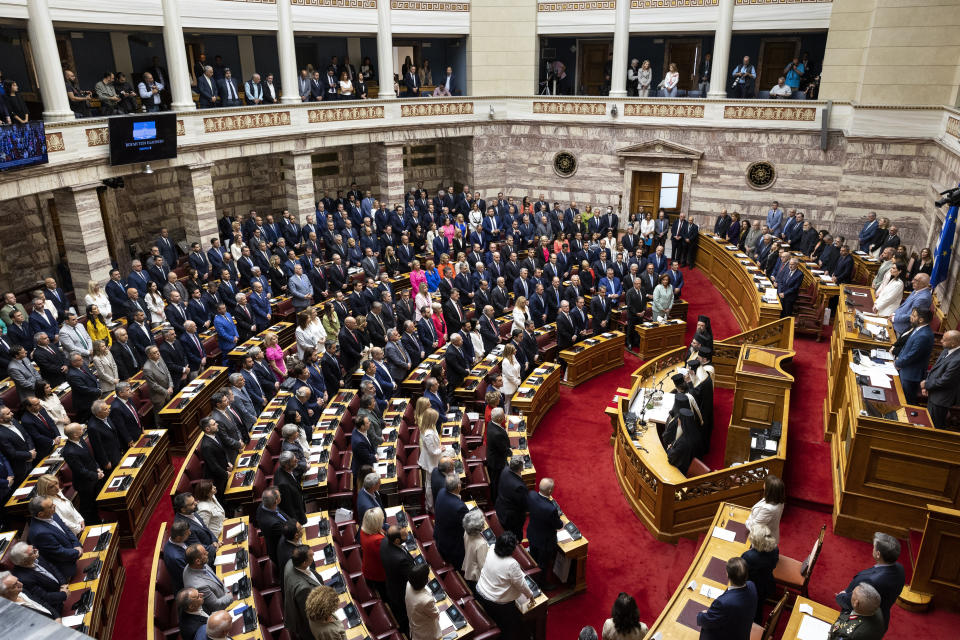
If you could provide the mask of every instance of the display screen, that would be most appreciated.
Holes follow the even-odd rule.
[[[0,127],[0,171],[15,169],[48,162],[47,148],[43,121],[31,122]]]
[[[111,165],[152,162],[160,159],[175,158],[177,153],[176,117],[174,113],[110,117],[109,119],[110,157]]]

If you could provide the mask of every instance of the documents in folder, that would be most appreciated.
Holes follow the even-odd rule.
[[[827,640],[830,634],[831,624],[813,617],[805,614],[802,619],[797,635],[798,640]]]

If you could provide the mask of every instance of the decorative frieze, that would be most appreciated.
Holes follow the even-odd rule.
[[[102,146],[109,144],[109,133],[107,127],[99,127],[101,128],[87,129],[85,131],[88,147]]]
[[[468,115],[473,114],[473,102],[441,102],[439,103],[428,103],[406,104],[401,104],[401,117],[417,117],[436,116],[459,115]]]
[[[616,0],[586,0],[588,1],[570,2],[542,2],[538,3],[538,12],[586,11],[591,10],[614,10],[616,5]]]
[[[227,0],[225,1],[240,2],[256,4],[276,4],[276,0]]]
[[[946,128],[947,133],[956,137],[960,140],[960,120],[949,116]],[[49,140],[48,142],[48,148],[49,146]]]
[[[704,105],[668,103],[626,103],[623,108],[623,116],[683,118],[704,118]]]
[[[431,11],[448,12],[470,12],[470,4],[465,2],[429,1],[407,0],[391,0],[391,9],[398,10]]]
[[[338,122],[356,120],[381,119],[385,117],[384,106],[374,105],[376,106],[366,106],[344,107],[317,109],[312,109],[308,111],[308,119],[310,123]]]
[[[280,126],[288,126],[291,122],[289,110],[280,112],[271,112],[207,117],[203,119],[205,133],[211,133]]]
[[[535,101],[533,104],[533,113],[538,114],[586,115],[605,115],[606,111],[606,105],[602,102],[539,102]]]
[[[795,121],[810,122],[815,121],[817,109],[812,107],[731,105],[727,105],[724,109],[724,119],[744,119],[774,121]]]
[[[315,7],[340,8],[363,9],[377,9],[377,0],[291,0],[292,5]]]
[[[538,12],[546,13],[572,11],[614,10],[616,6],[616,0],[585,0],[581,1],[555,2],[538,2]],[[631,9],[662,9],[714,7],[718,5],[718,0],[631,0]],[[759,5],[779,5],[832,3],[833,0],[735,0],[735,4],[739,6]]]
[[[631,9],[650,9],[673,8],[700,7],[705,7],[716,6],[719,0],[631,0]]]
[[[45,133],[47,150],[48,154],[65,150],[65,146],[62,133],[61,132]]]
[[[179,138],[179,136],[185,136],[185,124],[183,120],[176,120],[176,134]]]

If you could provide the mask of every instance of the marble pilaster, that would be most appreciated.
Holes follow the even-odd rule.
[[[403,144],[389,144],[385,143],[375,146],[373,155],[375,160],[377,182],[379,186],[379,199],[390,208],[397,204],[403,204],[405,189],[403,158]]]
[[[217,216],[213,185],[211,163],[200,163],[179,169],[178,180],[180,187],[180,197],[184,227],[188,246],[194,242],[199,242],[203,250],[208,249],[210,239],[218,236]]]
[[[308,153],[293,153],[282,156],[283,178],[283,194],[284,208],[288,210],[295,215],[299,223],[305,224],[307,216],[313,215],[316,211],[312,164],[312,155]]]
[[[88,280],[93,280],[104,283],[108,280],[111,267],[111,260],[104,228],[97,188],[101,186],[98,182],[55,191],[54,196],[67,262],[75,287],[82,288]]]

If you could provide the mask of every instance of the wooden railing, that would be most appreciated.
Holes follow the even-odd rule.
[[[794,337],[794,317],[787,317],[743,332],[714,343],[713,365],[715,370],[715,385],[724,388],[732,388],[734,384],[734,373],[740,352],[740,346],[744,344],[751,344],[759,346],[766,346],[792,350]]]

